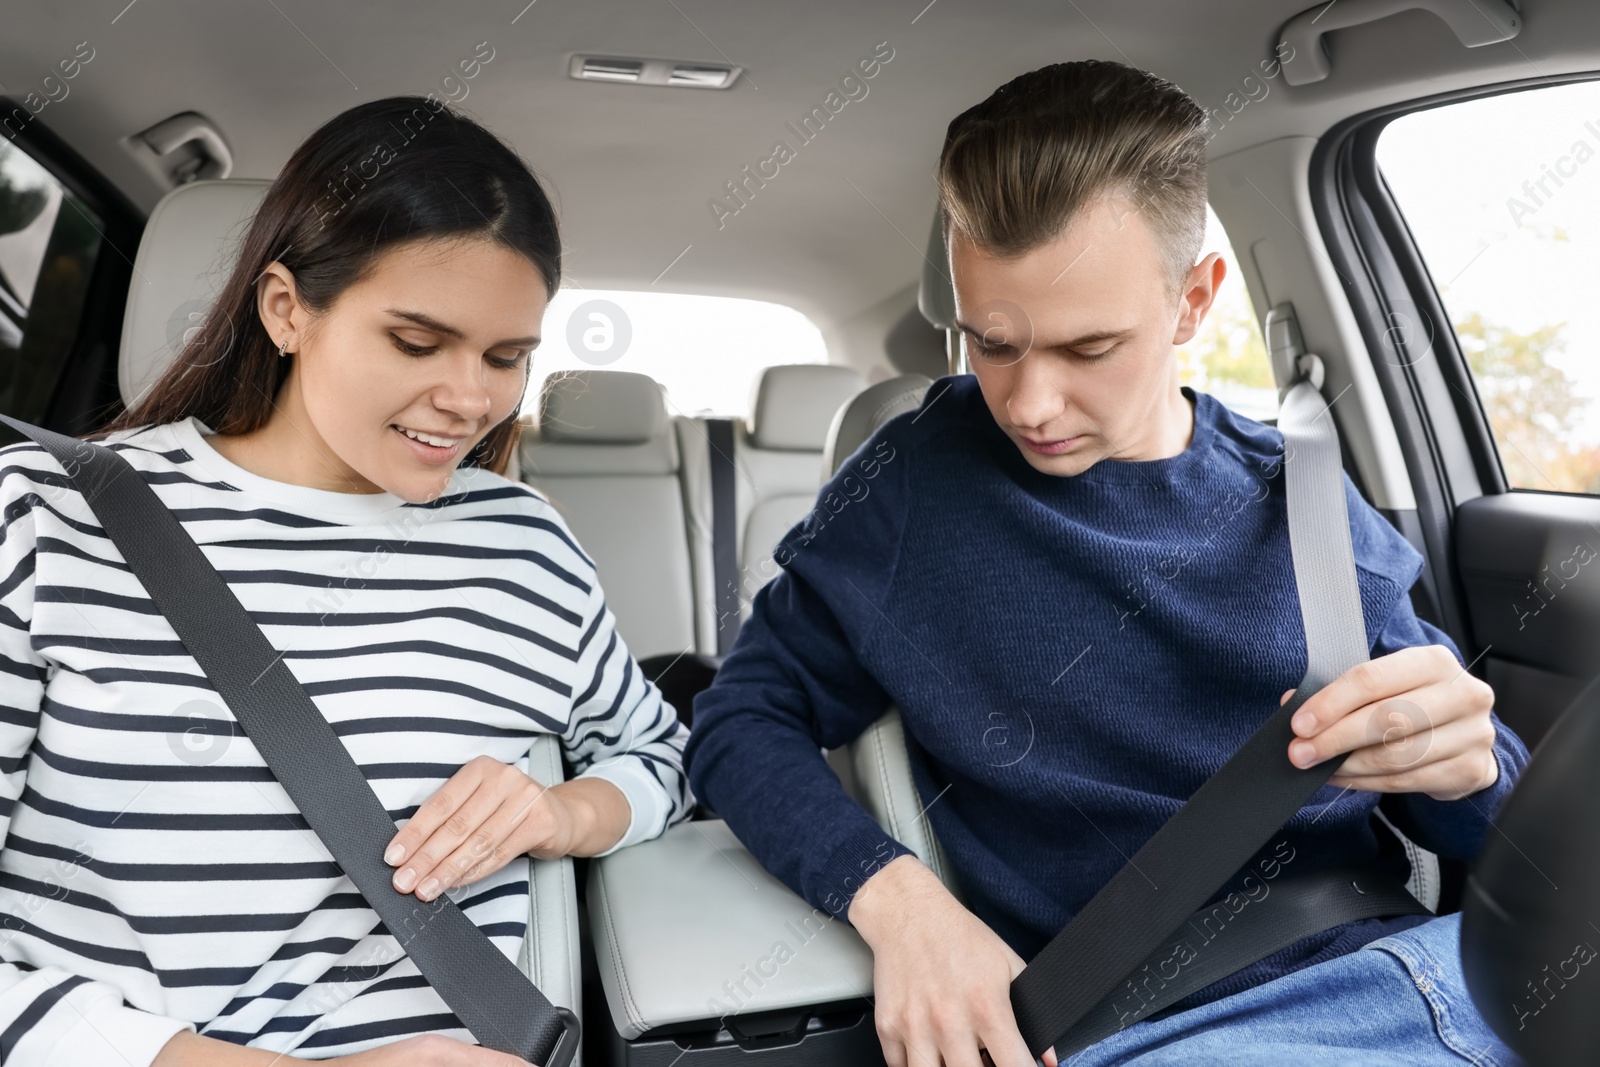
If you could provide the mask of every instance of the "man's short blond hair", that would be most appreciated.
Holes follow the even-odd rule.
[[[1089,60],[1051,65],[1017,77],[950,122],[936,175],[940,206],[949,228],[989,253],[1004,257],[1020,256],[1056,238],[1085,206],[1106,194],[1120,193],[1130,198],[1155,237],[1174,289],[1181,286],[1203,245],[1206,225],[1206,113],[1185,92],[1166,80],[1117,62]]]

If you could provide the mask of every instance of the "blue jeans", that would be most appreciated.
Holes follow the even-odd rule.
[[[1459,959],[1459,914],[1451,914],[1374,941],[1360,949],[1231,996],[1164,1018],[1135,1024],[1064,1061],[1061,1067],[1107,1067],[1129,1063],[1147,1067],[1238,1067],[1242,1065],[1312,1067],[1422,1067],[1469,1064],[1479,1067],[1521,1067],[1522,1061],[1494,1035],[1475,1009],[1465,986]]]

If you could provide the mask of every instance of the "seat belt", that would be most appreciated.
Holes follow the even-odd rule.
[[[741,625],[741,607],[737,542],[736,483],[734,420],[714,418],[707,421],[712,508],[712,554],[717,624],[717,654],[724,657],[731,649]]]
[[[1336,426],[1321,394],[1322,366],[1317,356],[1303,355],[1296,361],[1300,375],[1284,396],[1277,425],[1285,441],[1284,465],[1290,545],[1307,647],[1307,672],[1296,691],[1079,911],[1011,984],[1011,1000],[1022,1037],[1038,1057],[1091,1013],[1132,973],[1167,944],[1191,915],[1242,868],[1284,823],[1300,810],[1340,767],[1344,755],[1304,770],[1288,760],[1292,716],[1312,695],[1370,656],[1354,562]],[[1286,945],[1318,930],[1292,930]]]
[[[554,1006],[444,893],[428,904],[394,890],[382,853],[397,829],[353,758],[288,667],[195,542],[135,469],[114,450],[1,416],[0,420],[41,446],[60,462],[129,566],[233,714],[302,815],[433,988],[482,1045],[548,1067],[568,1067],[580,1044],[580,1022],[568,1008]]]
[[[1059,1062],[1137,1022],[1145,1021],[1189,995],[1308,936],[1357,920],[1402,915],[1432,915],[1397,878],[1378,868],[1338,868],[1271,882],[1260,879],[1260,896],[1237,893],[1195,913],[1126,976],[1120,984],[1052,1044]]]

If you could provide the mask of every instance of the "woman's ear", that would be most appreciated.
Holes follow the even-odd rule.
[[[292,352],[296,350],[298,339],[306,324],[307,314],[298,297],[293,274],[281,263],[273,260],[259,275],[256,284],[258,313],[264,327],[275,347]]]
[[[1172,344],[1179,345],[1187,343],[1195,336],[1217,294],[1227,269],[1221,254],[1212,252],[1191,269],[1184,283],[1178,306],[1178,316]]]

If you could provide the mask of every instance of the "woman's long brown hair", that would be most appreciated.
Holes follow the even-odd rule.
[[[487,237],[525,256],[540,272],[552,297],[560,284],[560,244],[555,213],[536,176],[505,143],[434,96],[382,98],[346,111],[319,128],[298,148],[268,190],[241,244],[238,260],[200,329],[146,394],[103,429],[107,432],[197,417],[220,434],[250,433],[266,424],[289,368],[261,324],[257,310],[257,282],[268,265],[278,261],[294,274],[297,297],[314,312],[326,311],[343,291],[362,278],[382,252],[399,243],[425,238]],[[504,471],[520,430],[515,412],[486,435],[461,464]]]

